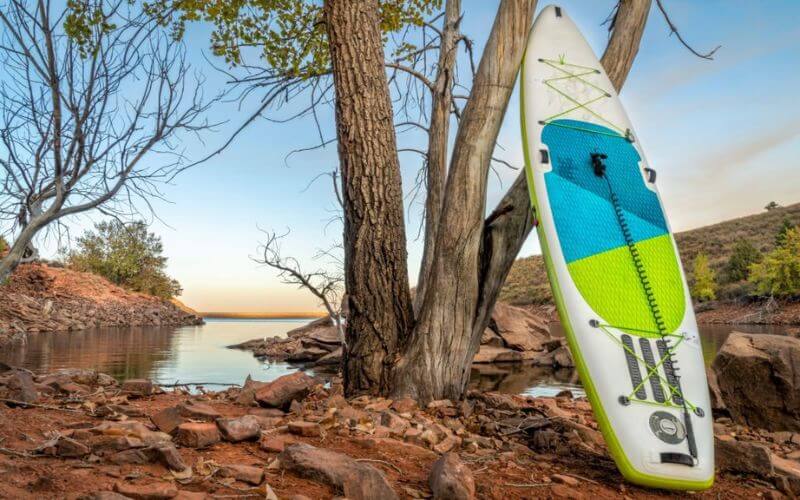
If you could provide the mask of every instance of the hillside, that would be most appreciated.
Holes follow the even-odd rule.
[[[701,252],[706,254],[713,269],[719,274],[726,263],[736,242],[744,239],[748,240],[763,253],[773,249],[775,235],[786,217],[795,224],[800,225],[800,203],[707,226],[675,234],[685,271],[690,274],[693,259]],[[510,271],[506,284],[501,293],[500,300],[517,305],[536,305],[552,303],[552,297],[541,255],[536,255],[517,260]]]
[[[52,267],[42,263],[33,263],[19,266],[8,282],[0,287],[0,344],[16,338],[21,338],[26,333],[79,330],[100,326],[127,326],[186,325],[202,323],[202,319],[167,300],[126,290],[97,275],[59,267]]]

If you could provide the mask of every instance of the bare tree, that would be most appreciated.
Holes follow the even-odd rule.
[[[336,245],[330,249],[317,251],[316,259],[331,259],[333,270],[321,267],[312,272],[304,272],[298,260],[290,256],[283,256],[281,250],[281,240],[289,234],[288,230],[282,234],[274,232],[265,231],[266,239],[259,247],[260,257],[253,259],[257,262],[277,270],[279,279],[286,284],[295,285],[312,293],[324,307],[337,329],[341,341],[345,345],[345,315],[342,309],[344,286],[344,278],[342,273],[343,263],[336,252],[341,251],[341,245]]]
[[[58,226],[64,218],[94,209],[117,216],[130,215],[160,195],[160,185],[173,179],[186,163],[178,138],[184,133],[196,134],[212,126],[203,117],[213,100],[203,99],[200,77],[192,78],[182,45],[161,30],[158,23],[125,0],[74,2],[71,8],[54,9],[49,1],[8,0],[0,9],[0,62],[3,68],[0,89],[0,229],[13,239],[10,251],[0,262],[0,281],[6,278],[20,262],[35,255],[33,240],[41,231]],[[83,25],[75,20],[81,16],[89,16],[97,22]]]

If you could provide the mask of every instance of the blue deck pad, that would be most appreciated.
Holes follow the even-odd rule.
[[[546,188],[563,254],[568,263],[622,246],[626,244],[612,205],[608,185],[604,179],[595,175],[591,160],[591,153],[606,153],[606,174],[619,200],[634,240],[640,241],[659,236],[668,232],[662,208],[656,194],[647,188],[639,170],[640,157],[635,147],[621,135],[611,129],[591,123],[572,120],[556,120],[545,125],[542,134],[542,142],[548,146],[553,170],[545,174]]]

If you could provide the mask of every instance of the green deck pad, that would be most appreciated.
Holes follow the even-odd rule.
[[[568,263],[570,275],[584,299],[603,320],[612,326],[629,328],[628,333],[638,336],[653,338],[661,338],[631,257],[629,249],[624,246]],[[680,271],[670,234],[636,242],[640,253],[668,332],[674,332],[682,322],[685,310],[685,299]]]

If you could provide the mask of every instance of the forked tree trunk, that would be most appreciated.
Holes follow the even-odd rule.
[[[459,399],[463,394],[469,377],[471,362],[478,347],[480,335],[473,335],[476,309],[479,301],[479,266],[489,164],[521,61],[536,4],[536,0],[502,0],[473,84],[471,94],[460,122],[448,176],[434,258],[427,281],[415,329],[407,349],[398,363],[394,392],[424,400],[446,398]]]
[[[345,390],[348,395],[363,393],[386,393],[389,389],[391,368],[398,345],[404,342],[413,325],[413,315],[408,282],[406,239],[403,214],[403,201],[392,108],[384,65],[383,45],[379,25],[379,0],[325,0],[324,15],[330,47],[336,96],[336,115],[338,146],[343,188],[344,216],[345,276],[349,311],[343,367]]]
[[[508,272],[532,227],[532,220],[525,176],[522,172],[499,205],[485,221],[474,219],[482,216],[485,204],[486,174],[497,133],[522,55],[535,2],[503,1],[501,5],[458,133],[448,179],[436,256],[421,305],[417,324],[408,349],[398,365],[393,392],[426,400],[462,397],[468,381],[472,360]],[[636,55],[650,6],[650,0],[621,0],[613,33],[601,62],[606,69],[613,84],[620,89]]]

